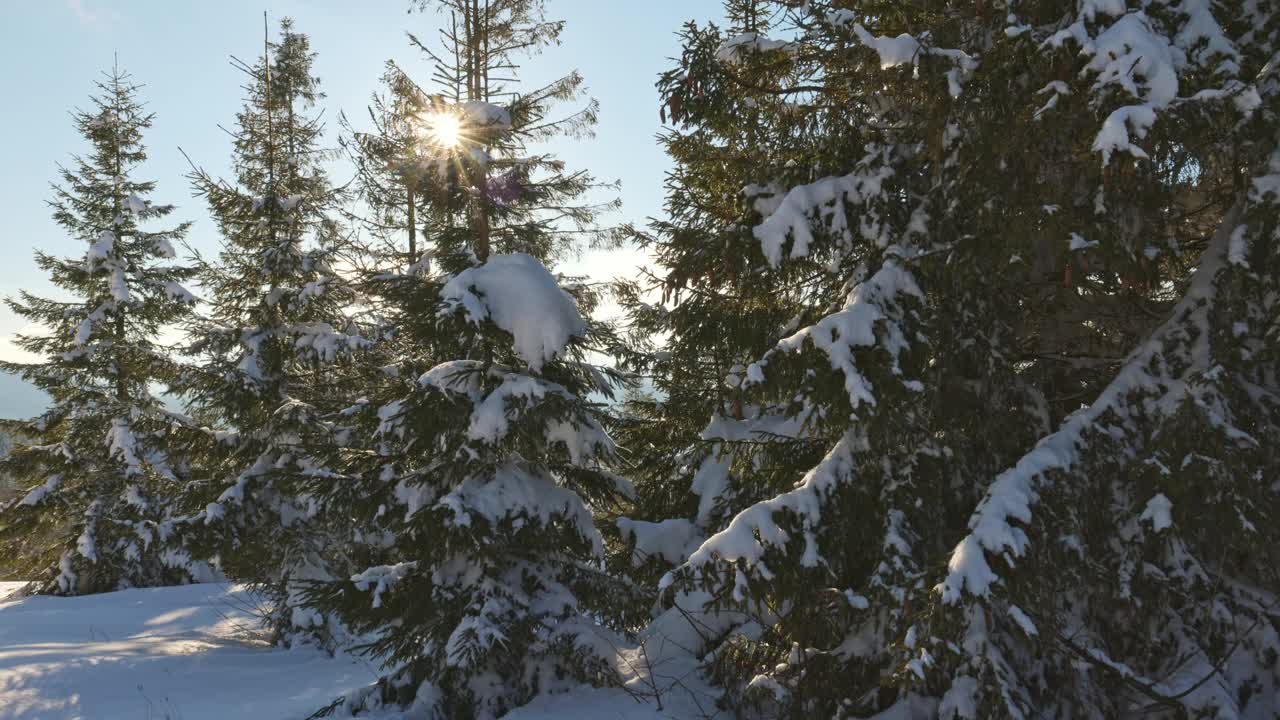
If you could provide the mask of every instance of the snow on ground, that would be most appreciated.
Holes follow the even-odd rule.
[[[378,669],[362,659],[341,655],[334,658],[314,648],[284,650],[265,644],[254,623],[254,598],[243,589],[214,584],[128,591],[73,598],[46,597],[11,598],[22,583],[0,583],[0,720],[149,719],[199,720],[304,718],[343,692],[372,683]]]
[[[367,660],[339,653],[335,658],[314,648],[280,649],[264,642],[255,622],[256,598],[242,587],[213,584],[134,590],[73,598],[16,596],[23,583],[0,583],[0,720],[302,720],[337,697],[375,681],[379,669]],[[632,667],[652,664],[652,669],[630,675],[627,689],[583,689],[565,695],[545,696],[507,716],[511,720],[685,720],[715,717],[714,693],[699,681],[695,660],[684,652],[672,652],[662,638],[646,638],[648,662],[643,662],[639,647],[625,653]],[[400,713],[376,713],[370,720],[394,720]]]

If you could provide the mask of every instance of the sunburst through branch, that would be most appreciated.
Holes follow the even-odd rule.
[[[423,135],[432,144],[441,149],[453,149],[459,147],[462,142],[462,126],[461,119],[455,114],[444,111],[437,111],[426,115],[423,119]]]

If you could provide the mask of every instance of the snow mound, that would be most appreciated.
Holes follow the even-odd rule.
[[[625,539],[634,542],[632,557],[633,566],[640,567],[649,557],[657,557],[670,564],[682,563],[701,543],[703,539],[700,529],[687,519],[680,518],[670,519],[659,522],[649,522],[624,518],[617,519],[616,524]]]
[[[478,125],[484,127],[494,126],[503,129],[510,129],[512,125],[512,118],[509,111],[501,106],[479,100],[467,102],[461,105],[461,111],[463,115],[470,124]]]
[[[141,214],[147,210],[147,203],[136,195],[131,195],[123,201],[123,210],[137,214]]]
[[[886,69],[909,63],[914,63],[921,50],[920,44],[912,35],[904,33],[894,37],[872,35],[861,24],[854,24],[853,30],[864,45],[876,51],[880,56],[882,69]]]
[[[1150,521],[1155,531],[1160,532],[1172,525],[1172,502],[1162,492],[1150,498],[1139,520]]]
[[[477,324],[489,319],[514,337],[516,353],[535,371],[540,370],[544,363],[562,354],[571,337],[585,335],[586,325],[572,296],[560,288],[552,274],[536,259],[525,253],[494,255],[483,265],[467,269],[453,277],[441,291],[441,297],[453,310],[459,307],[464,309],[469,320]]]
[[[1096,52],[1087,69],[1098,73],[1095,89],[1115,84],[1131,96],[1147,101],[1141,104],[1124,106],[1112,112],[1105,120],[1092,148],[1102,153],[1104,168],[1114,152],[1126,152],[1138,158],[1147,159],[1147,153],[1130,139],[1132,135],[1142,140],[1156,120],[1157,110],[1165,108],[1177,98],[1179,85],[1177,69],[1185,63],[1185,57],[1153,28],[1150,21],[1143,12],[1124,15],[1095,39]],[[1146,81],[1140,84],[1133,78],[1142,78]]]
[[[767,52],[777,50],[789,51],[793,48],[792,44],[786,41],[774,40],[754,32],[746,32],[738,35],[726,41],[717,49],[716,56],[719,61],[727,63],[733,63],[740,62],[745,55],[751,52]]]
[[[116,237],[114,233],[110,231],[103,231],[95,242],[91,246],[86,257],[91,269],[96,263],[105,260],[112,254]]]

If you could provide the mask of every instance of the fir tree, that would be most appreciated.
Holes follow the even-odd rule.
[[[207,577],[208,569],[164,548],[173,527],[172,501],[182,492],[189,477],[188,463],[176,449],[184,425],[153,392],[153,387],[174,381],[178,368],[157,339],[163,329],[188,317],[194,298],[181,284],[193,275],[190,269],[169,263],[189,224],[158,230],[146,226],[171,214],[174,206],[148,202],[156,183],[134,177],[146,157],[142,136],[154,119],[137,98],[141,86],[117,66],[98,83],[91,109],[73,113],[75,125],[92,150],[60,169],[61,183],[54,186],[53,219],[67,235],[87,245],[83,257],[62,258],[38,250],[36,262],[68,299],[43,298],[24,291],[7,305],[16,313],[48,331],[19,336],[18,346],[44,359],[36,363],[0,363],[0,369],[20,375],[53,398],[49,408],[33,420],[4,423],[3,430],[17,440],[0,465],[0,476],[12,476],[26,492],[0,509],[0,553],[19,562],[13,569],[39,592],[77,594],[186,582]]]
[[[889,710],[910,717],[1269,717],[1275,713],[1274,561],[1277,376],[1277,95],[1271,10],[1254,4],[1193,2],[1174,5],[1130,3],[941,4],[766,3],[770,34],[690,31],[681,72],[666,79],[667,108],[682,122],[711,137],[746,106],[776,107],[755,165],[714,185],[696,173],[704,154],[676,158],[690,196],[739,191],[744,204],[724,229],[743,274],[780,291],[797,314],[730,383],[743,388],[744,418],[716,417],[705,435],[719,446],[713,465],[700,464],[697,490],[714,487],[742,508],[712,527],[663,580],[664,600],[708,611],[718,624],[706,644],[730,700],[779,717],[862,717]],[[668,283],[693,274],[703,214],[677,215],[664,259]],[[697,317],[675,326],[675,352],[696,342]]]
[[[544,19],[540,3],[490,3],[483,8],[460,2],[439,4],[440,16],[448,18],[440,33],[440,51],[410,33],[411,44],[435,64],[431,87],[418,84],[391,61],[368,110],[370,128],[361,131],[345,118],[343,146],[356,169],[358,211],[351,214],[366,236],[357,260],[362,269],[361,291],[368,302],[369,335],[379,340],[360,365],[366,406],[377,408],[412,388],[414,379],[443,359],[432,354],[432,341],[411,331],[438,304],[438,289],[419,282],[424,273],[462,270],[492,252],[524,252],[549,263],[577,252],[584,245],[615,245],[624,233],[595,225],[595,218],[618,207],[617,200],[591,201],[599,192],[617,189],[584,171],[568,171],[556,156],[536,151],[539,144],[554,137],[588,138],[598,115],[594,100],[560,118],[551,115],[561,103],[583,99],[582,77],[575,72],[526,93],[515,92],[516,58],[558,41],[562,23]],[[413,3],[414,9],[430,10],[432,3]]]
[[[420,215],[432,264],[421,263],[409,273],[382,272],[372,285],[387,325],[403,341],[383,394],[373,394],[343,413],[358,440],[339,452],[342,480],[316,479],[313,490],[331,505],[346,507],[379,564],[340,582],[315,584],[310,595],[319,613],[336,612],[354,631],[370,635],[365,651],[386,661],[390,674],[374,688],[342,701],[352,711],[392,705],[439,717],[495,717],[542,693],[584,682],[616,683],[613,650],[636,593],[603,568],[603,542],[592,515],[615,507],[631,490],[615,472],[620,460],[606,429],[611,419],[598,398],[612,398],[620,376],[589,362],[587,353],[614,350],[618,342],[608,326],[588,319],[596,297],[587,287],[563,288],[547,266],[585,237],[601,237],[592,223],[601,208],[580,199],[595,183],[586,172],[568,173],[553,155],[533,153],[529,145],[559,133],[582,134],[594,120],[594,105],[561,121],[548,118],[555,101],[576,97],[582,81],[576,74],[528,94],[519,94],[496,79],[514,74],[516,57],[555,39],[561,24],[543,21],[541,3],[507,0],[492,3],[448,2],[440,94],[413,93],[423,105],[409,113],[420,129],[417,146],[403,160],[424,167]]]
[[[449,210],[449,173],[442,173],[435,145],[426,137],[425,120],[439,104],[390,61],[368,108],[369,130],[360,130],[343,115],[341,146],[355,168],[353,207],[346,214],[362,232],[358,248],[352,255],[364,299],[363,316],[372,345],[355,366],[363,405],[377,407],[411,390],[415,378],[435,363],[427,348],[413,333],[402,330],[417,315],[432,308],[437,299],[420,279],[431,272],[433,251],[431,239],[450,231],[457,220]],[[361,432],[360,422],[343,425],[351,433]]]
[[[324,619],[294,609],[296,580],[328,577],[333,567],[343,567],[343,548],[351,531],[341,517],[322,516],[303,488],[307,478],[328,473],[321,460],[340,439],[327,417],[352,401],[350,384],[343,381],[343,361],[366,344],[344,313],[354,295],[333,267],[343,231],[335,216],[344,191],[333,186],[324,170],[323,125],[312,109],[322,97],[309,40],[285,18],[277,41],[267,41],[263,55],[253,64],[235,63],[247,75],[246,98],[233,133],[235,182],[218,181],[199,169],[190,175],[195,191],[206,199],[223,239],[218,260],[200,262],[200,279],[209,296],[209,310],[192,325],[190,351],[202,363],[185,376],[183,391],[208,431],[197,457],[208,478],[187,499],[202,509],[191,518],[190,551],[218,559],[229,578],[257,583],[276,604],[271,622],[278,633],[309,631],[324,637],[331,632]]]
[[[633,345],[646,351],[630,358],[635,370],[652,378],[651,390],[629,398],[620,442],[638,452],[636,515],[623,521],[622,534],[628,542],[628,562],[656,581],[661,573],[737,510],[790,486],[792,467],[816,460],[814,446],[797,445],[772,468],[756,467],[751,489],[730,478],[723,440],[767,440],[787,430],[788,420],[767,407],[751,406],[743,391],[746,366],[770,348],[783,328],[795,329],[812,301],[805,285],[755,271],[759,258],[743,251],[743,211],[776,202],[783,188],[777,183],[749,187],[763,154],[804,159],[814,152],[809,122],[792,110],[786,97],[772,94],[793,65],[786,51],[751,44],[766,34],[775,9],[760,0],[733,0],[725,3],[727,27],[687,25],[681,35],[685,47],[679,67],[662,75],[658,87],[666,98],[661,115],[672,124],[660,140],[675,164],[668,176],[665,216],[654,222],[651,234],[638,234],[634,239],[657,259],[661,271],[620,283],[619,296],[628,316]]]
[[[432,181],[437,174],[426,151],[430,144],[424,143],[422,114],[430,111],[431,99],[395,63],[389,62],[380,82],[382,89],[374,95],[367,111],[371,127],[366,131],[359,130],[349,118],[342,116],[342,147],[355,168],[355,188],[364,212],[352,213],[353,218],[368,236],[364,260],[376,272],[391,269],[402,271],[421,261],[426,239],[438,229],[429,213],[424,215]]]

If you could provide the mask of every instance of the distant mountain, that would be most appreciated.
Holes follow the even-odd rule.
[[[13,419],[28,418],[39,414],[45,407],[49,400],[47,395],[21,379],[15,376],[0,372],[0,418]]]
[[[0,372],[0,419],[28,419],[40,414],[49,404],[50,398],[43,392],[16,376]],[[162,392],[157,388],[153,388],[168,409],[181,412],[182,406],[174,397]]]

